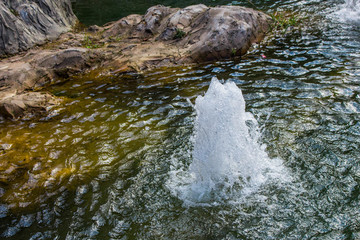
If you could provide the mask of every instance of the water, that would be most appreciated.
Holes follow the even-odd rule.
[[[197,115],[195,122],[194,141],[194,148],[189,158],[193,158],[188,170],[182,171],[175,169],[169,174],[173,177],[167,182],[170,191],[184,201],[185,205],[204,206],[222,204],[224,200],[234,202],[253,192],[272,177],[278,179],[286,179],[286,171],[281,172],[283,167],[281,161],[270,159],[265,151],[265,146],[261,146],[259,139],[258,123],[251,113],[245,111],[245,102],[241,91],[232,81],[223,85],[214,77],[204,97],[197,97],[195,107]],[[175,157],[173,165],[178,165]]]
[[[360,22],[360,1],[356,0],[346,0],[346,2],[340,8],[340,10],[335,13],[339,19],[340,19],[345,22]]]
[[[121,77],[96,78],[92,76],[79,77],[48,88],[55,94],[65,99],[64,106],[41,118],[18,121],[0,121],[0,234],[3,239],[360,239],[360,166],[359,162],[360,110],[360,29],[357,21],[345,21],[336,14],[345,4],[341,1],[300,1],[252,1],[266,11],[279,10],[291,10],[306,18],[300,23],[301,30],[277,37],[266,44],[257,47],[242,59],[195,66],[159,69],[140,75],[129,75]],[[258,143],[256,147],[273,169],[274,176],[266,163],[259,176],[266,176],[258,184],[252,181],[256,175],[237,169],[218,168],[214,170],[220,180],[214,190],[207,191],[209,198],[181,194],[202,182],[190,178],[181,185],[173,181],[192,173],[206,174],[205,168],[195,169],[194,154],[200,162],[204,159],[196,143],[201,134],[196,134],[199,105],[195,102],[198,96],[205,96],[213,77],[234,83],[241,89],[247,110],[237,114],[252,121],[245,121],[250,137]],[[222,178],[224,171],[238,175],[232,186],[231,179]],[[249,164],[256,170],[259,157]],[[223,188],[227,184],[233,188]]]
[[[202,0],[204,1],[194,0],[179,1],[171,0],[150,0],[146,1],[138,0],[134,0],[130,1],[126,0],[75,0],[72,5],[73,5],[74,12],[78,17],[81,22],[87,25],[95,25],[93,24],[102,25],[111,21],[115,21],[130,14],[139,14],[143,15],[149,7],[160,4],[162,5],[176,7],[185,7],[191,5],[203,3],[209,6],[214,5],[225,5],[229,3],[229,1],[221,0]]]

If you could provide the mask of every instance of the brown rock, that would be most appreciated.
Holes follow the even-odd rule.
[[[106,26],[105,27],[106,31],[103,33],[103,37],[105,38],[121,36],[126,36],[135,25],[139,24],[142,19],[142,15],[132,14],[117,21]]]
[[[182,63],[197,63],[227,59],[245,54],[252,44],[257,43],[262,40],[268,30],[271,19],[268,15],[252,9],[236,6],[222,6],[210,8],[200,4],[181,9],[159,6],[150,7],[144,16],[134,15],[124,18],[106,27],[103,37],[110,37],[119,36],[123,39],[121,43],[133,47],[129,48],[119,44],[119,49],[121,46],[121,56],[115,57],[118,65],[120,58],[135,69],[144,70],[161,65],[165,62],[171,65]],[[111,58],[104,66],[112,66]],[[112,45],[113,50],[116,47]]]
[[[179,45],[188,49],[190,55],[185,58],[191,58],[191,61],[199,62],[210,61],[225,59],[235,56],[239,56],[245,54],[252,44],[260,41],[268,30],[270,18],[265,14],[248,8],[229,6],[222,6],[220,7],[210,8],[191,23],[191,28],[188,32],[187,36],[177,45]]]
[[[25,92],[27,93],[17,94],[16,93],[10,94],[6,94],[6,96],[0,96],[0,115],[5,117],[18,118],[28,114],[41,111],[45,111],[50,106],[58,104],[60,101],[53,96],[47,93],[33,92]]]
[[[83,48],[71,48],[64,50],[39,50],[31,51],[26,55],[22,57],[17,57],[4,60],[0,63],[0,116],[15,118],[21,117],[30,113],[40,112],[44,112],[48,107],[59,103],[53,95],[47,93],[33,92],[25,92],[37,89],[57,78],[67,78],[73,74],[79,73],[88,67],[88,63],[92,55],[88,53],[88,50]]]
[[[0,64],[0,85],[5,89],[15,89],[20,92],[37,88],[49,82],[56,77],[67,77],[73,74],[78,73],[85,69],[90,58],[90,54],[88,54],[88,50],[83,48],[70,48],[65,50],[39,50],[31,51],[23,57],[17,57],[4,60]]]

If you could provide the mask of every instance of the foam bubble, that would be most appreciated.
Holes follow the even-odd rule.
[[[170,172],[170,178],[167,184],[172,193],[184,201],[185,205],[214,205],[223,203],[227,201],[233,201],[237,198],[250,194],[271,179],[287,179],[287,174],[280,159],[270,159],[265,150],[265,146],[259,143],[260,133],[257,121],[252,114],[245,111],[245,102],[241,90],[232,82],[222,84],[214,77],[206,94],[197,98],[195,104],[197,116],[195,122],[195,132],[193,138],[193,152],[187,155],[192,158],[192,162],[186,170],[177,167]],[[178,164],[174,158],[174,165]]]
[[[335,13],[335,14],[337,17],[339,19],[344,22],[360,22],[360,0],[346,0],[345,3],[340,6],[340,10]]]

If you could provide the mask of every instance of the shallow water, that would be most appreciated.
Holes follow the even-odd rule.
[[[42,118],[0,123],[0,235],[12,239],[360,239],[360,158],[360,94],[360,23],[337,17],[344,4],[340,1],[252,1],[266,11],[275,9],[292,10],[305,17],[300,30],[277,37],[264,46],[259,46],[242,59],[195,66],[160,69],[140,75],[130,75],[121,77],[96,78],[88,76],[50,87],[53,93],[66,99],[65,106]],[[233,81],[242,91],[246,104],[246,110],[254,115],[261,132],[260,142],[269,158],[279,159],[291,179],[287,181],[273,181],[263,184],[250,194],[238,196],[218,204],[187,206],[168,184],[174,169],[187,169],[193,161],[191,156],[194,146],[192,139],[196,115],[193,105],[197,97],[205,94],[213,76],[226,81]]]

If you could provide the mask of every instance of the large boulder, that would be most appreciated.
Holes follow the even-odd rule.
[[[11,55],[29,48],[35,45],[44,43],[47,40],[52,40],[58,37],[62,33],[67,31],[78,21],[72,10],[70,0],[2,0],[0,3],[0,56]]]
[[[220,60],[242,55],[245,54],[252,44],[257,43],[262,40],[269,29],[271,18],[264,13],[248,8],[237,6],[228,6],[208,7],[202,4],[187,7],[182,9],[165,7],[160,5],[149,8],[144,16],[135,15],[131,15],[120,20],[107,28],[103,35],[104,37],[115,36],[119,36],[123,39],[137,39],[144,45],[149,42],[146,54],[148,60],[150,55],[158,56],[172,55],[173,51],[177,53],[173,58],[179,63],[195,63]],[[135,47],[130,50],[133,55],[139,56],[143,56],[144,47]],[[142,63],[141,58],[135,61],[135,63]],[[140,49],[139,53],[136,49]],[[122,51],[126,55],[126,51]]]

